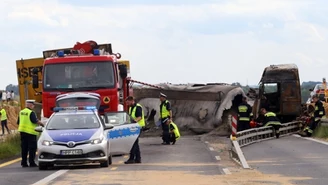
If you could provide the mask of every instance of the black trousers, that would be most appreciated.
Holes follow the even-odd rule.
[[[176,137],[174,133],[170,133],[170,142],[173,142],[171,143],[176,142]]]
[[[37,136],[35,135],[30,134],[22,132],[20,132],[21,140],[21,159],[22,157],[21,165],[27,165],[27,155],[29,155],[29,164],[35,164],[35,159],[37,147]]]
[[[308,129],[306,133],[306,134],[311,137],[314,131],[318,125],[320,121],[315,121],[314,117],[311,121],[311,123],[309,125],[310,132],[311,131],[310,133]]]
[[[239,120],[237,124],[237,132],[242,131],[249,129],[250,129],[250,121],[241,121]]]
[[[1,120],[2,134],[5,134],[5,131],[4,129],[5,127],[9,135],[10,131],[7,125],[7,120],[3,120],[2,122]]]
[[[170,144],[170,136],[169,129],[169,125],[168,125],[165,123],[162,122],[167,118],[163,118],[161,119],[162,123],[162,132],[163,130],[162,135],[162,137],[163,143]]]
[[[141,161],[141,156],[139,144],[139,139],[141,132],[140,130],[140,133],[133,145],[130,151],[130,154],[129,161]]]

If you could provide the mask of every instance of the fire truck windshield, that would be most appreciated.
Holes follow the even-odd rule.
[[[84,90],[93,90],[101,88],[115,88],[115,83],[113,63],[110,61],[102,61],[100,62],[78,62],[66,63],[46,64],[44,67],[44,76],[43,85],[44,91],[61,90],[59,91]]]

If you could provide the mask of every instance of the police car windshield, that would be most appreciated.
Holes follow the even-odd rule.
[[[96,115],[92,114],[75,114],[70,113],[66,114],[56,114],[49,120],[47,124],[46,129],[51,130],[58,130],[77,129],[86,129],[99,128],[100,126],[99,120],[98,120]]]

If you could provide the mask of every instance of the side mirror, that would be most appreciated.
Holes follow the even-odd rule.
[[[118,66],[119,70],[119,74],[122,79],[125,79],[127,76],[127,66],[123,64],[122,64]]]
[[[34,130],[38,132],[42,132],[43,131],[43,127],[41,126],[37,126]]]
[[[105,128],[105,130],[109,130],[114,128],[114,125],[109,123],[106,123],[105,126],[104,130]]]

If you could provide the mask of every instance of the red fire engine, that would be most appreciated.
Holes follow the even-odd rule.
[[[44,117],[50,117],[53,112],[57,96],[63,94],[70,92],[91,92],[99,94],[101,101],[99,109],[100,113],[116,111],[123,106],[126,111],[126,105],[125,107],[123,99],[132,93],[132,89],[129,88],[129,82],[131,82],[127,68],[127,66],[117,61],[122,57],[119,53],[113,53],[112,50],[111,44],[98,45],[95,41],[89,41],[82,43],[78,43],[72,48],[44,51],[43,53],[44,61],[42,73],[42,100],[42,104]],[[39,84],[39,80],[37,74],[38,71],[34,69],[32,79],[33,83],[32,84],[34,89],[38,88]],[[89,104],[88,99],[84,101],[79,101],[81,106]],[[65,102],[69,104],[71,102]]]

